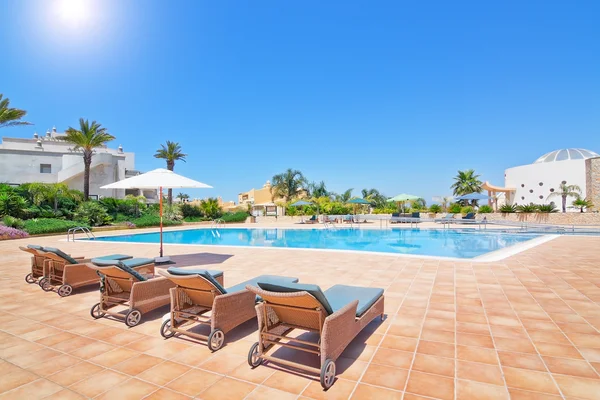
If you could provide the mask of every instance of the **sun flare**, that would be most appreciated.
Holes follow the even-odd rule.
[[[56,4],[56,10],[62,22],[70,24],[78,24],[86,20],[90,15],[90,5],[88,0],[58,0]]]

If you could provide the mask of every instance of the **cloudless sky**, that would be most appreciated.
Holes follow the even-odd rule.
[[[34,130],[41,134],[55,125],[60,132],[78,123],[79,116],[100,121],[117,139],[111,144],[136,153],[136,169],[145,171],[166,165],[152,155],[165,140],[179,141],[188,156],[187,163],[177,163],[174,171],[212,185],[215,189],[188,191],[193,197],[222,196],[224,200],[237,200],[237,193],[262,186],[266,180],[288,168],[300,169],[310,181],[324,180],[331,191],[376,187],[389,197],[404,192],[423,196],[430,204],[432,196],[450,194],[452,179],[458,169],[474,168],[484,180],[503,186],[505,168],[531,163],[542,154],[558,148],[583,147],[600,153],[600,2],[594,1],[427,1],[234,1],[0,0],[0,92],[10,98],[12,106],[26,109],[35,126],[3,129],[0,135],[10,137],[32,137]]]

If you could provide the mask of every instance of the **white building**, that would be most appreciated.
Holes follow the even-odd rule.
[[[61,140],[65,133],[58,133],[54,127],[51,131],[47,131],[44,137],[39,137],[36,133],[32,139],[3,137],[0,146],[0,182],[15,185],[32,182],[53,183],[66,183],[70,188],[83,191],[84,167],[82,153],[73,149],[74,145]],[[110,197],[121,198],[128,194],[143,195],[151,202],[157,201],[157,191],[125,190],[108,190],[100,189],[101,186],[111,183],[139,174],[135,169],[135,154],[131,152],[124,152],[122,147],[113,149],[103,146],[95,149],[90,170],[90,198]]]
[[[554,202],[557,208],[561,207],[562,199],[558,196],[549,197],[554,191],[560,191],[560,184],[577,185],[581,190],[581,197],[586,197],[588,176],[591,172],[586,169],[586,159],[600,157],[597,153],[584,149],[571,148],[552,151],[540,157],[531,164],[505,169],[505,188],[496,187],[486,182],[483,187],[492,194],[504,193],[505,198],[499,197],[499,203],[515,204],[520,205],[533,203],[538,204],[547,204]],[[569,207],[575,198],[567,198],[567,204]],[[579,211],[572,208],[567,208],[567,211]]]

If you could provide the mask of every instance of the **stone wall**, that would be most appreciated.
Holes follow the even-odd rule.
[[[586,160],[585,164],[586,168],[586,192],[585,194],[586,198],[593,203],[596,209],[600,209],[600,157],[592,158]]]
[[[481,214],[477,215],[477,219],[482,219],[485,215],[488,221],[495,221],[504,220],[514,222],[520,222],[539,223],[557,225],[600,225],[600,213],[584,212],[586,213],[574,212],[569,212],[565,213],[523,213],[503,214],[499,213],[487,214]]]

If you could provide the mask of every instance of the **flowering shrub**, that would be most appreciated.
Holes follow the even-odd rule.
[[[28,237],[28,233],[22,230],[17,229],[9,227],[2,225],[0,225],[0,240],[18,239]]]
[[[136,225],[134,223],[127,221],[124,224],[124,226],[131,229],[136,228]]]

